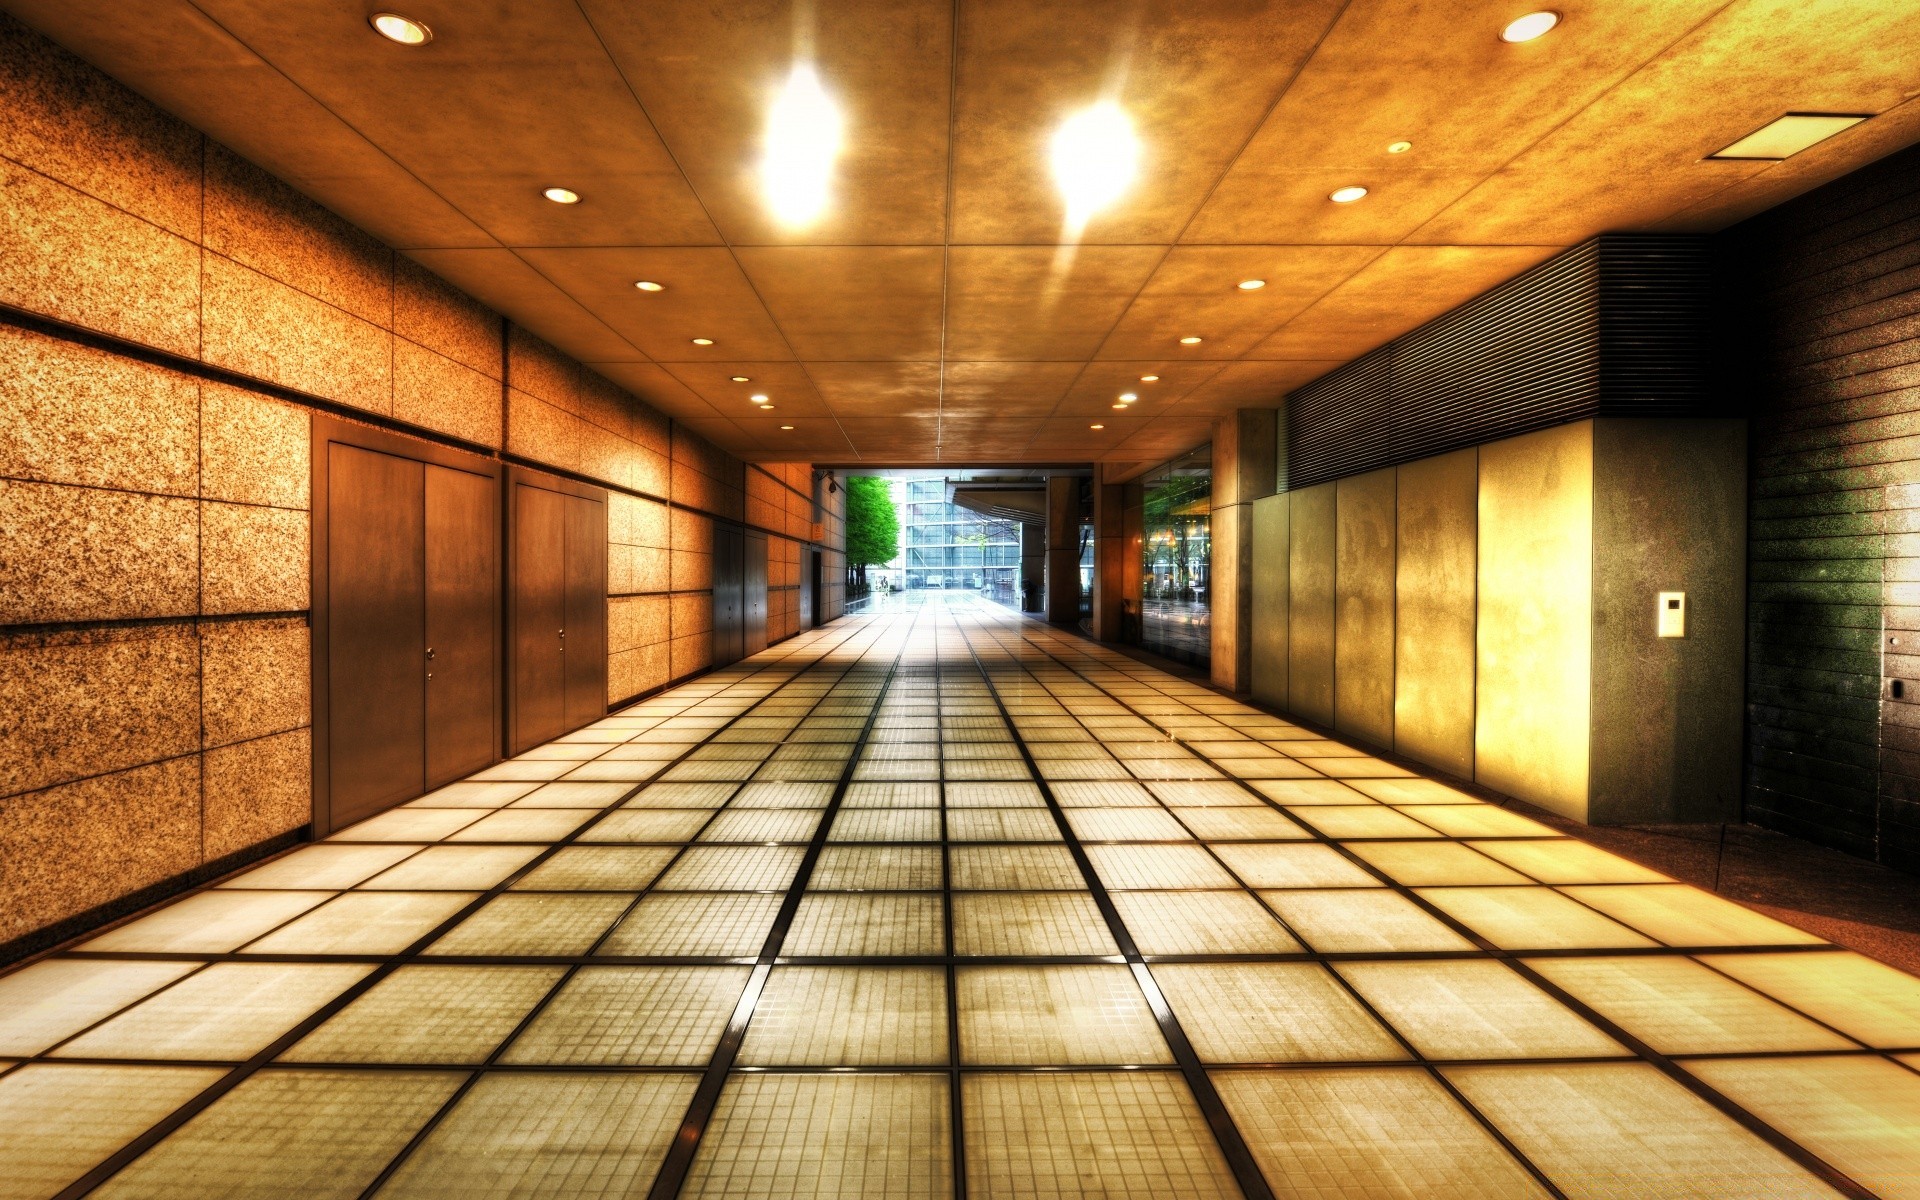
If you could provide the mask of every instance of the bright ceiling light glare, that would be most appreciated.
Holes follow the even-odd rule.
[[[1332,202],[1342,204],[1349,204],[1364,198],[1368,193],[1368,189],[1358,185],[1343,187],[1331,193],[1329,198]]]
[[[1124,402],[1131,402],[1138,399],[1137,394],[1129,392],[1121,394],[1118,398]]]
[[[1780,161],[1799,153],[1868,119],[1868,115],[1850,114],[1788,113],[1707,157],[1719,160]]]
[[[558,204],[569,205],[579,203],[580,197],[575,191],[559,187],[550,187],[545,189],[542,194],[548,200]]]
[[[1104,424],[1094,423],[1096,424],[1091,424],[1089,428],[1093,430],[1101,430],[1105,428]]]
[[[432,31],[424,23],[391,12],[381,12],[371,15],[369,22],[373,29],[382,36],[395,43],[408,46],[421,46],[432,40]]]
[[[1510,22],[1501,32],[1501,39],[1508,43],[1523,43],[1535,40],[1554,29],[1561,20],[1559,13],[1549,10],[1543,10],[1526,14]]]
[[[1070,116],[1054,135],[1051,146],[1051,164],[1055,180],[1066,202],[1066,224],[1070,233],[1077,234],[1095,214],[1109,206],[1128,191],[1140,170],[1140,144],[1125,111],[1113,101],[1102,101]]]
[[[750,401],[757,403],[767,403],[770,397],[766,394],[754,394],[750,396]]]
[[[789,226],[805,226],[815,221],[828,205],[833,169],[844,138],[841,113],[826,92],[812,63],[796,63],[770,110],[765,135],[762,181],[764,195],[778,220]]]
[[[1179,339],[1180,344],[1185,345],[1192,345],[1199,344],[1204,340],[1200,337],[1196,336],[1187,336]]]
[[[1116,403],[1111,406],[1115,410],[1125,411],[1129,406],[1125,403]]]
[[[664,285],[650,280],[642,280],[636,282],[634,286],[638,289],[644,292],[655,293],[664,291]]]
[[[1144,375],[1140,377],[1142,382],[1153,382],[1158,381],[1160,377],[1157,375]]]
[[[730,381],[742,383],[750,381],[749,377],[743,376],[732,376]]]
[[[714,344],[713,339],[697,337],[690,340],[692,344],[698,346],[710,346]]]
[[[1388,153],[1397,155],[1406,153],[1412,149],[1412,143],[1408,141],[1403,140],[1390,143],[1386,148]]]
[[[1254,291],[1262,288],[1267,285],[1264,280],[1256,279],[1244,280],[1237,284],[1238,289],[1244,291]]]
[[[791,425],[783,425],[779,426],[781,430],[790,431],[794,429],[795,427]]]

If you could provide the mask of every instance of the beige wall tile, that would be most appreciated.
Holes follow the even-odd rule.
[[[610,659],[609,680],[609,702],[613,703],[664,686],[669,680],[669,644],[664,641],[619,653]]]
[[[670,644],[670,669],[672,678],[680,678],[706,668],[712,664],[712,633],[702,633],[687,637],[674,639]]]
[[[670,598],[663,595],[635,597],[632,602],[635,607],[635,645],[640,646],[666,643],[670,638]]]
[[[203,746],[214,747],[309,725],[310,627],[305,618],[270,618],[232,621],[207,621],[200,624]]]
[[[201,202],[201,134],[87,64],[11,20],[0,20],[0,154],[192,241],[199,237]]]
[[[382,243],[217,143],[208,142],[206,157],[204,247],[378,326],[391,329],[393,314],[393,253]]]
[[[609,596],[623,596],[632,592],[633,558],[637,548],[611,541],[607,548],[607,592]]]
[[[663,469],[671,454],[672,432],[670,419],[650,406],[637,401],[630,416],[630,438],[638,445],[660,456]]]
[[[0,942],[7,941],[192,869],[200,862],[200,757],[196,754],[0,800]]]
[[[508,378],[513,387],[569,412],[577,412],[580,365],[547,343],[516,325],[508,329]]]
[[[200,251],[191,241],[0,157],[0,303],[187,356],[197,355],[200,347]]]
[[[378,326],[217,254],[205,255],[205,357],[206,362],[316,396],[370,411],[391,413],[391,334]]]
[[[664,503],[645,500],[637,500],[632,510],[632,525],[629,540],[632,545],[665,548],[671,546],[671,509]]]
[[[307,409],[229,385],[207,381],[202,390],[202,494],[205,498],[296,509],[309,508],[311,417]]]
[[[502,434],[502,400],[500,382],[461,363],[400,337],[394,343],[394,414],[395,418],[481,445],[500,447]]]
[[[624,441],[630,440],[633,426],[632,413],[639,405],[631,395],[596,372],[583,367],[579,369],[577,376],[578,410],[581,417],[601,428],[616,434]]]
[[[634,442],[631,454],[630,488],[655,496],[668,497],[671,490],[671,464],[665,452]]]
[[[202,611],[209,614],[295,612],[309,607],[309,517],[301,511],[208,502],[203,506]]]
[[[712,555],[675,550],[671,552],[671,589],[675,591],[688,591],[712,588]]]
[[[664,549],[649,547],[635,547],[632,551],[630,590],[635,593],[667,592],[671,585],[671,552]]]
[[[403,255],[395,255],[394,333],[497,380],[501,376],[503,358],[501,317],[422,266]]]
[[[713,626],[713,594],[706,592],[674,594],[671,598],[671,634],[676,639],[693,634],[709,632]]]
[[[199,525],[194,500],[95,489],[0,480],[0,625],[189,615],[197,610]]]
[[[509,392],[507,418],[507,450],[533,460],[572,471],[580,456],[578,421],[569,414],[527,393],[514,389]]]
[[[608,649],[610,655],[630,650],[637,645],[634,604],[628,597],[614,596],[608,600]]]
[[[124,769],[191,752],[199,747],[199,650],[191,624],[182,622],[98,630],[0,636],[0,795],[10,795]]]
[[[210,862],[308,824],[311,820],[311,732],[304,728],[206,751],[205,757],[204,858]]]
[[[689,551],[701,553],[711,553],[713,545],[713,521],[707,517],[684,509],[671,509],[671,547],[677,551]]]
[[[21,329],[0,326],[0,476],[187,496],[197,492],[198,381],[173,371]]]

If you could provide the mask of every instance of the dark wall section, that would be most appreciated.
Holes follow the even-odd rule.
[[[1920,657],[1913,657],[1920,632],[1920,377],[1920,149],[1908,149],[1729,231],[1720,238],[1732,377],[1751,405],[1748,820],[1908,870],[1920,870]]]

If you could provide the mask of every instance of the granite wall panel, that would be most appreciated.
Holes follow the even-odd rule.
[[[311,818],[311,730],[301,728],[210,749],[203,755],[203,860],[212,861],[255,846],[306,823]]]
[[[199,519],[194,499],[0,479],[0,626],[192,615],[198,606]]]
[[[24,329],[0,326],[0,478],[64,483],[177,496],[194,496],[198,487],[200,402],[199,382],[183,374]]]
[[[393,416],[398,420],[480,446],[499,447],[502,442],[503,409],[501,386],[496,378],[406,339],[396,338],[393,344]]]
[[[389,415],[392,410],[392,334],[383,328],[218,254],[203,254],[204,361],[244,375],[366,411]]]

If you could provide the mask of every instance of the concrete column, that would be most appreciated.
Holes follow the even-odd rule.
[[[1122,603],[1126,596],[1128,532],[1125,485],[1105,483],[1096,466],[1093,509],[1095,562],[1093,576],[1093,636],[1099,641],[1118,642],[1122,640]]]
[[[1216,419],[1212,444],[1211,589],[1212,680],[1216,685],[1239,693],[1250,690],[1252,679],[1253,500],[1275,492],[1278,443],[1278,413],[1269,409],[1243,409]]]
[[[1042,525],[1021,523],[1021,611],[1038,614],[1044,612],[1046,528]]]
[[[1080,480],[1076,477],[1051,477],[1047,487],[1046,561],[1046,616],[1051,623],[1076,624],[1079,618],[1080,590],[1079,562],[1080,558]]]

